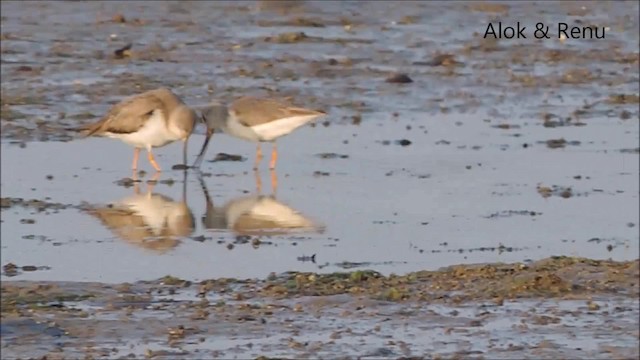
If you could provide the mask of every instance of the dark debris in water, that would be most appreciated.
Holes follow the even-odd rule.
[[[552,185],[551,187],[540,184],[536,188],[538,192],[543,198],[547,198],[552,196],[556,196],[561,197],[566,199],[575,196],[581,196],[585,194],[575,194],[571,187],[565,187],[556,185]]]
[[[295,43],[303,41],[310,39],[304,32],[285,32],[287,33],[282,33],[272,37],[268,37],[264,38],[265,43],[266,42],[278,43],[282,44],[291,43]]]
[[[393,74],[388,77],[384,80],[388,83],[394,83],[403,84],[412,83],[413,81],[407,74],[401,73],[395,73],[397,74]]]
[[[176,164],[172,166],[172,170],[186,170],[190,168],[190,166],[189,165],[181,164]]]
[[[543,113],[543,126],[549,128],[563,127],[570,126],[586,126],[586,123],[575,120],[571,117],[564,118],[554,114],[550,113]]]
[[[332,266],[344,269],[351,269],[367,267],[374,267],[383,265],[406,264],[406,262],[400,261],[395,261],[373,262],[359,262],[343,261],[343,262],[331,264]],[[323,268],[330,265],[330,264],[325,264],[320,266],[319,268]]]
[[[461,66],[465,64],[456,60],[455,55],[447,53],[444,54],[437,54],[431,59],[427,61],[418,61],[413,63],[413,65],[438,67],[439,66],[448,67],[457,66]]]
[[[397,224],[397,221],[389,220],[375,220],[371,222],[374,224]]]
[[[602,243],[614,243],[617,245],[623,245],[626,241],[615,237],[609,238],[594,237],[587,240],[587,242],[599,244]]]
[[[211,237],[207,237],[203,235],[198,235],[200,236],[194,236],[190,238],[193,240],[199,242],[204,242],[211,239]]]
[[[389,140],[385,140],[379,141],[378,142],[386,146],[392,144],[392,143],[404,147],[411,145],[412,143],[410,140],[406,139],[401,139],[393,141]]]
[[[316,262],[316,254],[314,254],[310,256],[305,255],[297,257],[297,260],[301,262],[311,262],[315,264]]]
[[[50,202],[43,200],[34,199],[26,200],[21,198],[4,197],[0,199],[0,208],[5,209],[10,208],[14,206],[18,206],[26,208],[31,208],[41,212],[49,210],[53,210],[55,211],[74,207],[75,205]]]
[[[122,59],[127,57],[131,57],[131,49],[133,45],[132,43],[129,43],[124,46],[114,51],[114,58],[117,59]]]
[[[322,159],[344,159],[349,158],[349,155],[333,153],[318,153],[320,154],[316,154],[316,156]]]
[[[514,216],[529,216],[533,217],[542,215],[542,213],[528,210],[504,210],[506,211],[501,211],[493,213],[490,215],[484,217],[489,219],[496,218],[502,218]]]
[[[320,43],[348,44],[349,43],[370,44],[374,40],[364,39],[360,39],[351,37],[339,38],[328,38],[308,35],[304,32],[286,32],[271,36],[263,37],[263,41],[268,43],[285,44],[294,44],[303,42]]]
[[[239,245],[249,243],[252,237],[248,235],[237,235],[235,238],[234,243]]]
[[[392,170],[385,173],[385,176],[392,176],[398,173],[405,173],[409,175],[411,177],[421,179],[427,179],[431,178],[431,174],[423,173],[417,173],[410,169],[404,168],[402,168],[398,170]]]
[[[164,184],[170,186],[174,185],[176,181],[174,179],[170,178],[166,179],[164,179],[159,181],[160,184]]]
[[[129,177],[126,177],[116,181],[115,184],[119,186],[124,186],[122,187],[128,188],[134,186],[135,183],[139,183],[142,182],[142,181],[138,179],[134,179]]]
[[[223,153],[218,153],[213,160],[209,160],[209,162],[221,162],[225,161],[234,162],[241,162],[246,160],[247,159],[239,155]]]
[[[501,244],[497,247],[493,246],[487,247],[469,248],[465,249],[461,248],[457,249],[449,249],[445,250],[435,249],[427,252],[434,253],[457,253],[461,254],[465,253],[482,252],[497,252],[498,254],[514,252],[529,250],[525,247],[521,248],[508,246]],[[422,253],[425,251],[421,250],[419,251]]]
[[[494,128],[506,130],[511,129],[519,129],[520,127],[520,125],[511,124],[505,123],[500,123],[502,124],[493,125],[490,127]]]
[[[560,139],[552,139],[545,141],[539,141],[538,143],[546,144],[549,148],[553,149],[562,148],[566,147],[567,145],[576,146],[580,145],[581,143],[582,142],[576,140],[572,141],[568,141],[563,138],[558,138]]]
[[[23,272],[31,272],[43,270],[50,270],[51,268],[47,266],[39,266],[29,265],[19,266],[10,262],[2,266],[4,276],[11,277],[19,275]]]
[[[364,357],[380,358],[384,358],[394,356],[397,354],[392,350],[388,348],[384,347],[380,347],[378,348],[365,354]]]
[[[263,27],[279,27],[286,26],[307,27],[322,28],[326,26],[323,20],[319,19],[303,17],[293,17],[295,18],[283,21],[261,20],[257,22],[258,26]]]

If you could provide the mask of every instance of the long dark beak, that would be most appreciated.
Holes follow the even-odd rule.
[[[213,207],[213,204],[209,193],[205,182],[201,174],[198,174],[198,179],[200,183],[201,189],[202,190],[205,197],[207,211],[209,211],[209,209]]]
[[[183,148],[183,163],[185,167],[186,170],[187,166],[187,152],[188,142],[189,138],[188,137],[185,141],[184,139]]]
[[[192,166],[192,168],[199,168],[206,152],[209,143],[212,136],[213,136],[214,130],[208,128],[207,130],[205,142],[204,142],[200,152],[197,157]]]
[[[182,196],[182,200],[186,205],[187,201],[187,189],[188,173],[186,169],[185,170],[183,173],[183,181]]]

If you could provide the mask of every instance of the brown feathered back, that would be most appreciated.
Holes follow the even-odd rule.
[[[172,110],[177,106],[184,105],[181,99],[170,90],[166,88],[158,88],[160,89],[151,90],[125,99],[112,107],[109,111],[102,119],[95,123],[81,128],[84,132],[84,136],[101,135],[108,133],[113,133],[124,134],[136,132],[144,125],[146,120],[157,110],[162,112],[167,119]]]
[[[249,97],[243,97],[233,102],[229,108],[230,113],[233,113],[238,120],[245,126],[254,126],[267,123],[284,118],[298,116],[312,116],[314,115],[321,116],[326,114],[324,112],[291,106],[279,101],[272,99],[268,99]]]

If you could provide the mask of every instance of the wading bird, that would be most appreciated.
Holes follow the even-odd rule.
[[[97,122],[81,128],[85,136],[100,136],[119,139],[128,144],[134,146],[134,156],[132,168],[137,169],[139,153],[142,148],[147,149],[149,161],[156,171],[162,171],[152,154],[152,148],[161,147],[178,140],[183,141],[183,161],[186,166],[187,158],[187,142],[194,128],[197,118],[196,113],[183,102],[180,98],[167,88],[158,88],[128,98],[113,106],[105,116]]]
[[[272,142],[272,151],[270,165],[270,169],[275,169],[277,157],[276,139],[286,135],[305,124],[321,116],[327,115],[325,112],[290,106],[282,102],[272,99],[265,99],[250,97],[244,97],[232,102],[229,106],[215,102],[202,109],[202,118],[207,128],[206,138],[201,150],[192,167],[199,167],[213,133],[222,131],[232,136],[257,143],[256,158],[254,169],[257,169],[262,157],[261,142]]]

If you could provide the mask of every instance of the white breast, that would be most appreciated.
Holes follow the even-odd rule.
[[[181,138],[180,134],[174,133],[166,126],[166,122],[163,113],[157,109],[152,114],[138,131],[128,134],[107,133],[107,136],[120,139],[126,143],[135,147],[141,148],[162,147]]]
[[[288,134],[299,127],[318,117],[318,115],[306,115],[300,116],[288,117],[252,127],[253,131],[258,134],[258,135],[262,141],[271,141],[277,138]]]
[[[309,115],[289,117],[250,127],[242,125],[232,113],[230,118],[223,130],[227,133],[236,137],[255,142],[260,141],[272,141],[280,137],[288,134],[299,127],[318,117],[318,115]]]

